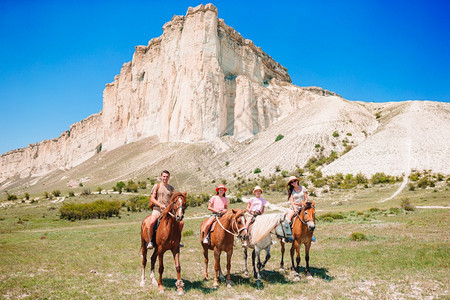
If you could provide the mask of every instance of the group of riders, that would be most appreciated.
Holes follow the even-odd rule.
[[[153,209],[148,228],[148,236],[152,237],[155,224],[163,211],[169,204],[170,199],[174,189],[169,183],[170,175],[170,171],[164,170],[161,174],[161,182],[154,185],[151,192],[150,201],[150,205]],[[212,213],[202,230],[203,243],[207,244],[210,243],[210,229],[216,217],[220,217],[227,212],[229,202],[226,196],[227,187],[223,184],[219,184],[216,189],[216,194],[209,201],[208,208]],[[306,188],[299,184],[299,179],[292,175],[287,182],[288,200],[290,203],[290,207],[286,217],[290,224],[294,214],[300,212],[304,204],[309,201]],[[250,214],[246,221],[247,230],[256,217],[264,213],[264,209],[267,202],[264,198],[261,198],[263,191],[260,186],[256,186],[253,190],[254,197],[249,200],[246,210]],[[147,246],[148,249],[152,249],[154,246],[150,240]],[[183,220],[179,224],[181,232],[184,225]],[[247,247],[247,242],[243,240],[243,246]]]

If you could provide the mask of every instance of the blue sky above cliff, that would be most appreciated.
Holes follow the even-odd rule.
[[[347,99],[379,102],[409,100],[429,100],[450,102],[450,46],[448,13],[450,9],[449,1],[287,1],[281,5],[274,1],[214,1],[219,11],[219,17],[287,68],[294,84],[301,86],[319,86],[337,93]],[[72,124],[102,109],[102,92],[105,84],[111,82],[124,63],[130,61],[136,45],[146,45],[150,39],[162,35],[162,25],[171,20],[173,15],[185,15],[188,7],[199,5],[201,1],[94,1],[0,1],[0,98],[3,113],[0,119],[0,154],[36,142],[57,137]]]

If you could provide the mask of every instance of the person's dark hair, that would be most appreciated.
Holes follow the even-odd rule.
[[[292,194],[292,192],[294,188],[292,184],[290,183],[288,186],[288,202]]]
[[[163,173],[165,173],[170,176],[170,172],[167,170],[163,170],[161,173],[161,177]]]
[[[226,192],[224,192],[223,196],[226,197]],[[216,195],[219,195],[219,191],[218,192],[217,190]]]

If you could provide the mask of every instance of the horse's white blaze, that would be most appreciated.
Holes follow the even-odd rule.
[[[182,216],[182,201],[180,196],[178,199],[179,204],[179,208],[177,209],[177,213],[176,213],[179,218],[183,217]]]

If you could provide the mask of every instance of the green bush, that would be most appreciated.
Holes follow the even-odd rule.
[[[259,168],[257,168],[254,170],[254,174],[256,174],[261,173],[261,169]]]
[[[55,190],[51,192],[53,193],[52,194],[56,197],[60,197],[61,193],[60,190]]]
[[[390,208],[389,209],[389,213],[392,214],[398,214],[402,211],[398,208],[394,207]]]
[[[145,181],[138,181],[139,190],[140,189],[146,189],[147,187],[147,182]]]
[[[133,196],[128,199],[124,204],[127,209],[127,211],[136,212],[140,212],[144,210],[149,210],[149,197],[147,196]]]
[[[415,185],[411,183],[409,185],[409,191],[414,191],[415,189]]]
[[[28,200],[29,200],[30,196],[30,195],[27,191],[24,195],[25,199]]]
[[[407,198],[403,198],[400,205],[402,209],[403,208],[406,211],[414,211],[415,209],[415,207],[411,204],[409,199]]]
[[[126,186],[124,182],[122,181],[120,181],[116,183],[116,190],[120,193],[122,193],[123,188]]]
[[[125,185],[125,190],[128,192],[133,192],[137,193],[138,191],[138,186],[133,180],[129,180],[126,186]]]
[[[182,234],[183,237],[188,237],[194,235],[194,231],[192,230],[186,230],[188,231],[184,231]]]
[[[46,190],[43,194],[44,198],[49,198],[49,194]]]
[[[73,191],[69,191],[68,196],[69,194],[69,198],[70,197],[76,196],[75,195]]]
[[[284,138],[284,135],[280,134],[276,137],[275,142],[276,142]]]
[[[209,194],[199,194],[197,195],[187,194],[186,201],[187,207],[193,207],[200,206],[204,203],[208,202],[211,197]]]
[[[339,137],[339,133],[336,131],[334,131],[332,135],[332,136],[336,138]]]
[[[360,241],[367,240],[367,238],[365,234],[360,232],[355,232],[351,234],[350,239],[354,241]]]
[[[344,219],[345,217],[342,213],[338,213],[330,212],[331,213],[327,213],[323,215],[317,217],[316,219],[319,220],[323,220],[325,218],[340,219]]]
[[[372,212],[376,212],[380,211],[380,209],[376,207],[372,207],[374,208],[370,208],[369,211]]]
[[[17,196],[13,194],[8,194],[7,196],[7,200],[17,200]]]
[[[326,222],[333,222],[334,219],[331,217],[324,217],[320,219],[321,221]]]
[[[389,183],[394,183],[397,181],[395,177],[388,175],[385,174],[381,172],[377,172],[379,173],[374,174],[371,179],[372,184]]]
[[[120,212],[120,208],[122,207],[122,202],[117,200],[113,201],[100,200],[90,203],[64,203],[60,210],[60,218],[74,221],[74,220],[107,218],[109,217],[118,216]]]
[[[230,164],[229,161],[226,161],[225,164],[225,166],[228,166]]]

